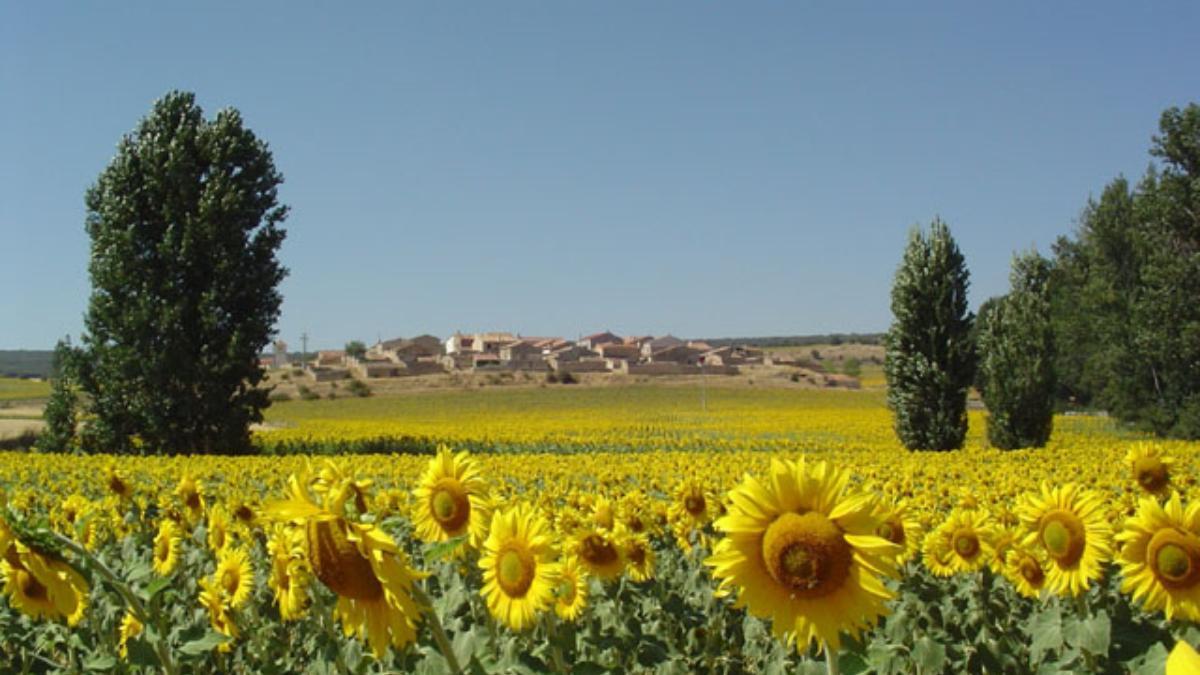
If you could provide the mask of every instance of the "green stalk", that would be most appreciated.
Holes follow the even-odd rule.
[[[106,565],[76,542],[56,532],[49,532],[58,542],[81,558],[85,560],[116,590],[143,625],[153,625],[156,629],[157,638],[154,642],[154,647],[164,672],[170,675],[177,673],[166,638],[166,632],[156,616],[152,617],[145,606],[127,584],[123,581]]]
[[[828,675],[839,675],[838,656],[836,650],[831,649],[828,643],[824,643],[824,647],[826,668]]]
[[[557,619],[551,610],[547,615],[546,625],[547,631],[547,638],[551,646],[551,654],[552,662],[556,672],[561,673],[568,673],[569,669],[567,667],[561,650],[556,641],[556,629]]]
[[[413,595],[417,602],[423,606],[428,617],[431,631],[440,651],[450,667],[451,672],[455,674],[463,672],[446,633],[429,597],[419,585],[413,584]]]

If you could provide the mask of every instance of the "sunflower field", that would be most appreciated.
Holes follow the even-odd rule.
[[[1122,434],[1103,418],[1060,417],[1048,448],[1006,453],[986,447],[976,413],[967,448],[951,453],[909,453],[898,446],[878,394],[870,392],[713,391],[703,412],[671,390],[578,392],[578,405],[555,408],[548,395],[505,405],[500,397],[385,400],[340,404],[335,415],[295,403],[275,408],[260,441],[282,453],[252,457],[127,457],[0,453],[0,668],[7,672],[597,673],[601,672],[916,673],[1194,672],[1200,615],[1200,500],[1194,475],[1200,446]],[[382,448],[386,439],[420,439],[428,453],[338,454],[336,446]]]

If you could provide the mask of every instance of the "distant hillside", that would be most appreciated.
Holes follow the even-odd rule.
[[[50,377],[53,355],[53,350],[0,350],[0,376],[22,378],[46,378]]]
[[[704,339],[703,341],[716,347],[734,344],[747,345],[761,347],[800,347],[820,344],[825,345],[856,344],[877,345],[882,344],[884,333],[869,333],[865,334],[853,333],[836,333],[832,334],[799,336],[745,337],[722,338]]]

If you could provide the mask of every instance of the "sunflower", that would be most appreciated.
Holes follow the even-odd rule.
[[[233,542],[232,521],[224,506],[219,503],[215,503],[208,512],[206,525],[207,533],[207,542],[211,550],[217,555]]]
[[[76,625],[82,618],[88,603],[89,589],[83,577],[65,562],[38,552],[13,538],[0,535],[0,539],[8,538],[9,542],[0,563],[0,574],[11,606],[33,618],[54,620],[65,619],[70,626]]]
[[[487,492],[487,485],[474,462],[465,451],[455,455],[443,446],[429,464],[418,486],[413,492],[416,503],[412,518],[417,535],[427,542],[439,542],[467,534],[469,546],[477,548],[488,535],[490,507]]]
[[[219,556],[218,563],[212,579],[212,587],[219,591],[223,600],[233,609],[237,609],[246,603],[249,599],[253,590],[253,573],[248,556],[243,549],[230,547],[222,550]]]
[[[1038,598],[1046,582],[1046,557],[1044,551],[1040,548],[1015,545],[1008,549],[1005,560],[1005,565],[1001,572],[1009,581],[1020,595],[1030,598]]]
[[[560,564],[558,583],[555,588],[555,613],[562,619],[566,621],[575,621],[580,615],[587,604],[588,589],[587,578],[577,559],[568,555]]]
[[[1133,478],[1141,489],[1150,494],[1164,495],[1170,487],[1171,469],[1175,459],[1162,454],[1158,446],[1150,443],[1142,442],[1133,444],[1125,457],[1125,461],[1130,465]]]
[[[699,529],[703,535],[702,529],[714,518],[716,500],[698,478],[688,478],[678,483],[673,491],[673,498],[668,509],[668,516],[679,546],[688,552],[693,548],[692,534]]]
[[[603,581],[611,581],[619,578],[624,570],[626,562],[623,543],[625,536],[624,524],[617,522],[612,530],[606,530],[593,526],[580,528],[570,542],[571,553],[576,556],[583,567],[589,574]]]
[[[558,574],[558,565],[554,562],[555,554],[548,524],[526,504],[520,504],[515,508],[494,514],[488,536],[483,544],[479,565],[483,572],[483,587],[480,593],[486,600],[492,615],[514,630],[521,631],[533,625],[539,612],[546,610],[556,601],[554,595]]]
[[[1173,493],[1164,506],[1151,497],[1143,498],[1134,517],[1125,520],[1123,531],[1115,537],[1123,544],[1118,558],[1123,574],[1121,589],[1142,603],[1144,610],[1152,612],[1163,609],[1168,620],[1178,617],[1191,621],[1200,621],[1200,502],[1193,502],[1185,508],[1178,493]]]
[[[907,501],[903,501],[893,506],[882,506],[876,509],[875,517],[879,520],[874,534],[900,546],[897,558],[897,563],[903,563],[914,556],[920,549],[922,530],[920,523],[914,515]]]
[[[627,563],[626,572],[628,577],[635,582],[642,582],[654,579],[656,556],[648,538],[644,534],[627,536],[624,543],[624,550]]]
[[[127,480],[123,477],[114,464],[109,466],[106,471],[106,483],[109,493],[124,502],[132,498],[133,492],[132,487]]]
[[[718,595],[737,593],[736,606],[746,606],[753,615],[770,619],[775,636],[803,651],[813,642],[836,650],[840,645],[840,631],[857,635],[887,611],[885,603],[894,596],[879,576],[896,576],[894,561],[901,547],[875,534],[878,522],[872,515],[872,499],[866,494],[848,492],[849,475],[825,463],[811,464],[773,459],[765,481],[746,474],[740,485],[729,493],[730,512],[716,521],[715,528],[725,534],[704,564],[713,568],[713,575],[720,580]]]
[[[1049,559],[1047,587],[1051,592],[1062,595],[1076,595],[1086,590],[1090,581],[1100,578],[1103,572],[1103,563],[1113,555],[1110,543],[1112,532],[1106,519],[1102,502],[1095,492],[1082,490],[1072,483],[1052,489],[1044,483],[1039,494],[1026,495],[1018,510],[1023,525],[1028,533],[1023,543],[1027,546],[1041,545]]]
[[[155,572],[161,576],[165,576],[171,573],[177,566],[182,545],[182,533],[178,524],[169,518],[165,518],[160,521],[158,531],[153,542],[152,566]]]
[[[126,611],[121,622],[119,632],[119,654],[122,659],[127,658],[127,642],[131,639],[135,638],[143,632],[144,626],[131,611]]]
[[[412,569],[405,554],[388,534],[374,525],[350,520],[345,516],[345,502],[354,492],[349,485],[327,489],[320,504],[315,502],[307,487],[307,478],[292,475],[289,482],[289,499],[266,505],[263,516],[269,519],[289,524],[293,528],[308,565],[318,579],[339,597],[333,614],[341,621],[345,632],[367,640],[376,656],[382,657],[389,645],[398,649],[415,640],[420,611],[411,596],[413,582],[424,575]]]
[[[1178,640],[1167,658],[1165,666],[1165,675],[1193,675],[1200,672],[1200,656],[1186,641]]]
[[[239,636],[239,631],[231,608],[223,597],[222,590],[214,580],[206,577],[199,580],[201,591],[199,595],[200,604],[209,612],[210,624],[213,630],[231,639],[219,644],[218,649],[222,652],[229,652],[232,648],[232,641]]]
[[[615,523],[615,512],[612,503],[605,497],[598,497],[592,507],[592,521],[597,527],[608,530],[612,529]]]
[[[174,493],[184,510],[188,523],[194,525],[205,512],[205,501],[203,496],[201,484],[189,475],[183,475],[176,487]]]
[[[989,524],[987,514],[978,510],[954,510],[943,523],[926,535],[923,547],[925,565],[936,577],[977,571],[994,558],[993,538],[995,533],[993,526]]]
[[[285,526],[276,524],[267,542],[267,549],[271,559],[271,571],[267,585],[274,591],[279,608],[281,618],[285,621],[295,620],[303,617],[306,611],[308,599],[306,591],[309,575],[304,562],[303,551],[298,547],[292,532]]]

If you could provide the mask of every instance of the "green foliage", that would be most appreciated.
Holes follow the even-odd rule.
[[[1165,436],[1200,438],[1200,301],[1200,190],[1200,106],[1167,109],[1160,121],[1160,135],[1154,138],[1150,154],[1162,160],[1162,167],[1152,167],[1135,188],[1121,177],[1106,186],[1099,200],[1088,203],[1074,239],[1061,239],[1056,245],[1051,302],[1057,341],[1073,348],[1061,350],[1057,364],[1063,380],[1060,394],[1085,402],[1095,399],[1120,420]]]
[[[347,390],[351,395],[359,397],[367,397],[372,395],[372,389],[364,382],[357,379],[351,379],[346,387]]]
[[[46,427],[39,436],[37,446],[39,450],[49,452],[66,452],[74,447],[78,417],[77,411],[78,405],[74,381],[74,360],[77,356],[67,341],[59,341],[55,347],[54,370],[51,393],[43,412]]]
[[[365,358],[367,350],[366,344],[358,340],[353,340],[345,343],[344,350],[346,355],[359,359]]]
[[[902,443],[909,449],[947,450],[961,447],[967,430],[966,395],[974,375],[974,352],[970,338],[973,316],[967,310],[968,273],[964,259],[945,224],[939,219],[934,219],[927,237],[918,227],[913,229],[892,289],[891,303],[893,322],[885,338],[886,356],[884,367],[888,385],[888,403],[893,412],[895,430]]]
[[[991,445],[1004,449],[1044,446],[1049,439],[1053,423],[1055,385],[1054,364],[1055,343],[1049,315],[1047,288],[1050,264],[1034,252],[1014,258],[1011,276],[1011,292],[993,303],[978,331],[979,379],[983,381],[982,396],[988,409],[987,434]]]
[[[106,452],[237,453],[251,450],[249,428],[269,403],[267,390],[257,387],[264,375],[257,358],[268,342],[280,312],[279,283],[287,273],[275,256],[286,234],[280,226],[288,211],[276,198],[281,179],[266,144],[245,127],[237,110],[224,109],[209,121],[190,93],[173,92],[156,102],[149,115],[119,144],[117,154],[86,194],[87,230],[91,240],[90,273],[93,289],[86,316],[78,384],[88,397],[90,417],[82,438],[87,449]]]
[[[861,361],[854,357],[848,357],[842,365],[842,370],[844,374],[854,377],[859,377],[861,374]]]

